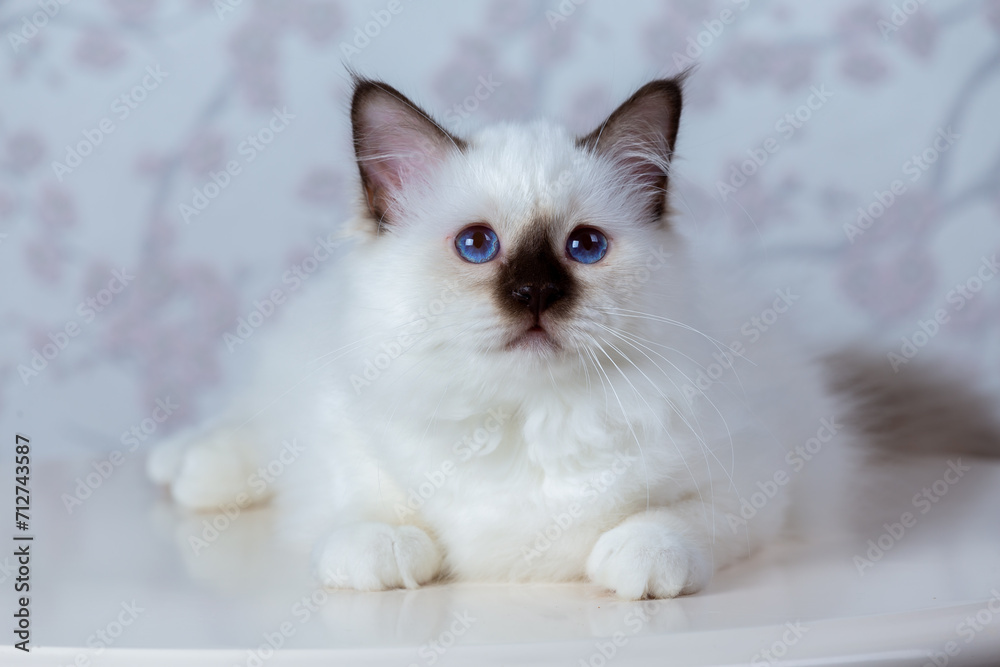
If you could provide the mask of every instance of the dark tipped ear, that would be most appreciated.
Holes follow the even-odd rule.
[[[398,218],[399,212],[394,205],[396,197],[401,190],[417,181],[424,180],[450,153],[466,149],[465,142],[447,132],[427,114],[394,88],[381,82],[356,77],[351,110],[354,146],[363,189],[370,213],[378,224],[390,223]]]
[[[658,221],[666,209],[666,196],[669,166],[674,150],[682,107],[682,89],[685,74],[674,78],[652,81],[641,88],[619,107],[593,132],[577,139],[577,146],[607,157],[622,167],[627,177],[640,187],[640,193],[649,199],[647,206],[651,215]]]

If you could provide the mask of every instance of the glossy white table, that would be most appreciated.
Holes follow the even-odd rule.
[[[975,478],[957,488],[861,577],[852,559],[866,547],[858,542],[829,545],[781,543],[752,561],[719,573],[705,593],[671,601],[622,603],[590,585],[438,585],[419,590],[366,593],[318,590],[307,578],[303,558],[279,552],[270,539],[270,511],[245,511],[195,556],[189,537],[203,536],[206,517],[180,514],[143,478],[141,458],[127,460],[70,515],[60,495],[73,492],[76,478],[88,472],[87,462],[45,463],[34,470],[32,650],[29,656],[12,648],[9,637],[0,651],[0,664],[76,665],[420,665],[721,665],[754,664],[813,665],[910,665],[937,664],[962,665],[1000,665],[1000,463],[977,462]],[[13,600],[11,577],[0,583],[6,602]],[[101,632],[112,646],[98,652]]]

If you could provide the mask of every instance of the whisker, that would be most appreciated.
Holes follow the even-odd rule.
[[[608,378],[608,383],[617,401],[622,412],[623,418],[636,442],[639,451],[642,464],[646,490],[646,510],[648,511],[650,507],[650,501],[649,480],[645,457],[641,444],[629,418],[625,410],[622,402],[609,377]],[[595,341],[599,350],[614,364],[614,362],[605,350]],[[607,374],[605,370],[598,365],[598,369]],[[594,361],[597,362],[596,356]],[[614,365],[617,369],[617,364]]]
[[[692,332],[703,337],[714,345],[718,351],[728,358],[727,354],[731,354],[750,363],[751,365],[756,366],[756,364],[751,360],[703,332],[695,328],[675,320],[638,311],[631,311],[624,309],[614,309],[602,308],[604,312],[612,313],[621,317],[631,317],[661,322],[673,325]],[[729,366],[733,373],[742,390],[745,395],[745,390],[738,372],[734,364],[730,363]]]
[[[680,456],[689,476],[694,483],[700,501],[705,504],[701,491],[693,472],[689,465],[683,452],[674,439],[673,435],[660,419],[658,410],[654,409],[623,372],[619,369],[624,379],[630,384],[653,415],[660,427],[670,440]],[[672,402],[662,394],[657,385],[623,352],[612,343],[602,338],[602,342],[608,345],[637,369],[657,391],[664,400],[674,409]],[[710,466],[708,467],[710,491],[713,501],[714,509],[714,498],[713,483]],[[714,512],[712,521],[714,537],[715,531]]]
[[[703,391],[701,393],[719,416],[726,430],[731,451],[731,463],[729,469],[719,460],[712,449],[706,446],[706,450],[721,467],[726,474],[730,482],[730,488],[733,489],[735,484],[733,476],[735,472],[735,447],[731,432],[727,421],[723,413],[709,397]],[[646,348],[652,353],[659,357],[669,364],[683,377],[693,386],[696,386],[693,381],[670,360],[663,355],[649,348]],[[639,344],[642,347],[646,347]]]
[[[718,351],[731,353],[741,358],[755,366],[756,364],[744,356],[736,353],[723,343],[700,330],[688,325],[673,319],[640,311],[619,308],[599,307],[597,309],[608,313],[612,313],[622,317],[631,317],[639,319],[646,319],[673,325],[699,335],[703,337],[714,345]]]
[[[682,395],[684,391],[671,376],[637,345],[630,339],[639,340],[645,340],[628,333],[600,323],[594,323],[610,333],[628,343],[647,358],[668,380]],[[693,386],[693,381],[672,361],[662,355],[658,355],[665,361],[679,374]],[[685,421],[685,425],[698,435],[699,433],[703,434],[703,429],[695,411],[691,414],[699,428],[695,429]],[[660,392],[664,399],[672,409],[676,410],[681,418],[685,418],[683,413],[675,403]],[[663,346],[688,358],[687,356],[671,347]],[[704,438],[701,434],[700,440],[704,445]]]

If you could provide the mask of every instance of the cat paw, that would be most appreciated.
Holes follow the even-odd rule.
[[[198,511],[217,509],[222,505],[234,502],[243,493],[252,501],[264,500],[262,493],[253,493],[249,486],[249,481],[253,473],[253,468],[250,453],[225,429],[220,429],[198,438],[192,439],[182,436],[173,438],[154,447],[147,458],[147,473],[153,481],[167,486],[173,499],[182,507]]]
[[[629,600],[638,600],[644,598],[670,598],[699,591],[709,580],[711,573],[710,559],[682,535],[659,522],[652,520],[628,521],[605,533],[599,538],[587,561],[587,574],[592,581],[616,593],[618,597]]]
[[[329,588],[347,588],[365,591],[378,591],[396,588],[414,589],[436,577],[442,565],[442,554],[436,543],[420,528],[413,526],[393,526],[381,523],[361,522],[339,527],[319,544],[314,553],[314,568],[321,583]]]

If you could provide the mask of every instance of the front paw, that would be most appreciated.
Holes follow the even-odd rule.
[[[637,516],[603,534],[596,543],[587,562],[587,573],[592,581],[613,591],[621,598],[631,600],[650,598],[672,598],[682,594],[694,593],[704,587],[711,575],[710,555],[697,548],[691,539],[652,517]]]
[[[168,486],[174,500],[182,507],[196,511],[217,511],[225,504],[237,503],[240,507],[264,501],[269,497],[271,489],[267,488],[263,491],[254,489],[250,483],[256,467],[254,444],[242,434],[227,427],[218,427],[196,437],[181,434],[168,439],[154,447],[147,458],[147,473],[154,482]],[[241,496],[247,497],[245,502],[240,501]]]
[[[348,588],[365,591],[378,591],[402,587],[413,589],[432,580],[441,569],[442,555],[436,543],[420,528],[413,526],[395,526],[372,522],[360,522],[339,527],[318,544],[314,553],[314,567],[321,584],[331,588]]]

